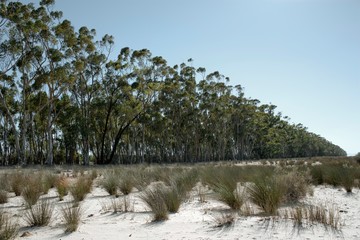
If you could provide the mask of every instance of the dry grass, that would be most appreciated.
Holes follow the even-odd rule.
[[[54,207],[49,201],[43,200],[38,203],[38,204],[31,206],[29,210],[25,213],[24,218],[24,219],[28,224],[30,226],[47,226],[50,222],[53,213]]]
[[[76,231],[78,227],[81,220],[82,212],[80,206],[76,206],[76,207],[68,205],[69,206],[66,206],[61,209],[62,219],[64,220],[65,224],[65,232],[72,232]]]
[[[0,188],[0,204],[3,204],[8,202],[8,192],[4,190],[1,190]]]
[[[58,196],[61,202],[68,193],[69,189],[69,184],[67,178],[63,176],[59,176],[61,177],[58,177],[55,183],[55,186],[57,190]]]
[[[42,184],[41,176],[35,176],[37,175],[33,176],[29,176],[26,178],[27,182],[26,186],[23,189],[22,194],[21,194],[28,208],[29,207],[30,207],[36,203],[40,197],[43,189]]]
[[[106,174],[104,178],[101,182],[100,185],[111,195],[117,195],[117,191],[119,183],[119,181],[118,176],[113,172],[109,172],[111,173]]]
[[[92,179],[88,177],[82,176],[80,176],[76,181],[70,188],[70,192],[73,197],[75,204],[79,202],[84,200],[87,194],[91,192],[92,186]]]
[[[145,204],[150,208],[153,214],[153,221],[163,221],[168,219],[168,211],[167,206],[163,197],[163,187],[159,186],[156,186],[152,189],[148,189],[143,192],[140,196],[140,197]]]
[[[11,174],[9,177],[9,183],[11,190],[12,191],[14,192],[16,196],[20,196],[23,190],[24,186],[26,182],[26,178],[24,173],[17,171],[16,172]]]
[[[2,209],[1,211],[0,209],[0,239],[3,240],[8,240],[15,239],[17,235],[18,231],[18,226],[10,219],[9,215],[5,214]]]

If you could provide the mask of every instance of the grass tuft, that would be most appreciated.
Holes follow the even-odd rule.
[[[56,183],[55,181],[55,186],[57,190],[58,196],[61,202],[68,193],[69,189],[69,184],[67,178],[63,176],[59,176],[61,177],[58,177]]]
[[[42,189],[42,184],[41,177],[35,176],[28,176],[27,179],[27,184],[24,188],[22,192],[22,196],[27,206],[27,207],[31,207],[32,205],[36,204],[41,195],[43,188]]]
[[[0,210],[0,239],[3,240],[11,240],[16,238],[18,231],[18,226],[12,222],[9,216],[2,211],[4,210]]]
[[[110,173],[105,176],[105,178],[101,181],[101,185],[110,195],[114,195],[114,197],[117,193],[117,189],[119,184],[119,180],[115,173]]]
[[[29,210],[25,213],[24,217],[26,222],[31,226],[47,226],[50,222],[53,213],[54,207],[49,201],[43,200],[38,203],[38,204],[31,206]]]
[[[148,189],[143,192],[140,196],[140,197],[145,204],[149,207],[154,215],[153,217],[153,221],[163,221],[168,219],[168,210],[165,201],[163,197],[163,187],[159,186],[156,186],[152,189]]]
[[[92,179],[84,176],[80,176],[77,180],[70,188],[70,192],[73,197],[75,203],[77,203],[84,200],[87,194],[91,192],[92,186]]]
[[[78,206],[74,207],[69,205],[65,207],[64,207],[61,209],[62,217],[65,223],[65,232],[75,232],[77,229],[81,220],[82,211],[80,207],[81,206]]]

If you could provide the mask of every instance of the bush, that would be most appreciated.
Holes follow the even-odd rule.
[[[3,240],[8,240],[15,239],[18,232],[18,226],[11,221],[10,217],[1,210],[0,211],[0,239]]]
[[[146,205],[150,208],[154,215],[153,217],[153,221],[160,221],[167,220],[168,218],[168,210],[165,201],[163,197],[163,188],[160,186],[156,186],[152,189],[149,189],[143,192],[140,196],[140,197]]]
[[[277,213],[277,209],[280,207],[281,201],[283,197],[284,191],[281,186],[275,178],[271,177],[272,178],[261,178],[257,180],[251,185],[247,188],[248,194],[249,192],[249,197],[252,202],[257,205],[267,214],[273,215]]]
[[[29,210],[25,213],[24,217],[26,222],[31,226],[45,226],[49,224],[52,217],[52,215],[54,207],[49,201],[43,200],[38,203],[38,204],[31,206]]]
[[[72,232],[76,231],[80,222],[82,213],[80,206],[74,207],[73,207],[69,205],[65,207],[64,207],[61,209],[62,217],[65,223],[65,228],[66,226],[65,232]]]

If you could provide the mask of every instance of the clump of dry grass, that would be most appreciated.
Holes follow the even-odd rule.
[[[11,189],[15,194],[16,196],[20,196],[22,192],[26,182],[26,179],[25,174],[19,171],[18,171],[14,173],[12,173],[9,177],[9,184]]]
[[[307,194],[312,192],[312,188],[310,186],[311,178],[308,173],[309,172],[302,172],[294,170],[293,171],[283,174],[278,175],[276,181],[280,184],[283,189],[284,194],[283,201],[283,202],[288,203],[295,203],[306,196]]]
[[[18,232],[18,228],[17,224],[14,224],[11,220],[9,216],[10,215],[5,214],[3,210],[0,210],[0,239],[3,240],[11,240],[16,238]]]
[[[55,183],[55,187],[56,187],[59,198],[59,199],[61,202],[68,193],[69,189],[69,184],[67,178],[63,176],[59,176],[61,177],[58,177]]]
[[[82,176],[80,176],[76,181],[70,188],[70,192],[73,197],[75,203],[77,203],[84,200],[87,194],[91,192],[92,186],[92,179],[88,177]]]
[[[24,218],[24,219],[29,225],[30,226],[45,226],[49,224],[52,217],[54,207],[49,201],[43,200],[41,201],[35,205],[31,206],[29,210],[25,213]]]
[[[47,173],[43,174],[42,179],[43,193],[46,194],[48,193],[49,189],[54,188],[56,184],[58,177],[56,175],[49,172],[45,172]]]
[[[291,219],[294,223],[294,227],[302,227],[311,226],[315,224],[321,224],[332,229],[336,230],[340,230],[341,226],[341,218],[338,210],[333,206],[319,205],[317,206],[312,205],[308,206],[299,206],[286,210],[283,214],[284,219]]]
[[[42,184],[41,177],[34,175],[36,176],[28,176],[26,179],[26,185],[23,189],[22,194],[21,194],[23,198],[26,203],[27,207],[30,207],[36,203],[40,197],[43,189],[42,186]]]
[[[130,194],[135,186],[135,181],[133,172],[129,170],[128,170],[121,172],[120,177],[118,187],[122,194],[126,195]]]
[[[165,201],[163,197],[163,187],[159,186],[155,186],[151,189],[148,189],[143,192],[140,196],[140,197],[145,204],[150,208],[154,216],[153,217],[153,221],[160,221],[167,220],[168,218],[168,209],[166,205]]]
[[[67,205],[69,206],[64,207],[61,209],[62,219],[64,220],[65,224],[65,232],[72,232],[76,231],[78,227],[81,220],[82,211],[80,206],[73,206]]]
[[[113,172],[106,174],[104,179],[100,183],[102,187],[103,188],[111,195],[117,195],[117,189],[119,184],[119,180],[117,175]]]
[[[274,176],[270,178],[262,178],[257,180],[247,188],[247,192],[249,193],[249,197],[252,202],[257,205],[263,210],[265,214],[274,215],[276,214],[278,209],[280,205],[284,194],[284,190],[280,184],[276,180]]]

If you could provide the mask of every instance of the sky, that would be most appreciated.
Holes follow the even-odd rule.
[[[55,9],[63,11],[65,18],[70,20],[76,29],[85,26],[96,29],[98,38],[106,34],[113,35],[115,39],[114,58],[123,46],[135,49],[147,48],[156,56],[161,56],[167,60],[169,65],[179,64],[192,57],[195,67],[205,67],[208,73],[218,71],[231,79],[229,84],[234,85],[240,84],[244,89],[246,97],[259,100],[265,104],[271,103],[277,106],[277,110],[290,118],[291,123],[300,123],[307,127],[309,131],[320,135],[343,148],[350,156],[360,152],[360,1],[356,0],[183,0],[105,0],[98,1],[79,0],[56,0]]]

